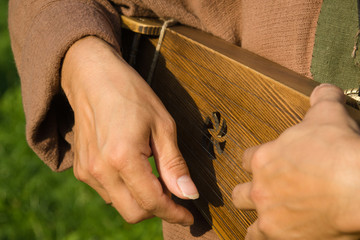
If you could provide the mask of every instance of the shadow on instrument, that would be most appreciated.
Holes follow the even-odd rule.
[[[193,201],[186,201],[173,197],[176,202],[186,207],[192,212],[195,217],[195,224],[190,228],[193,236],[201,236],[207,231],[211,229],[212,221],[212,217],[209,209],[209,205],[216,207],[224,205],[222,194],[217,184],[216,174],[213,165],[213,161],[216,161],[216,145],[220,147],[219,143],[214,140],[209,130],[216,130],[217,119],[206,119],[204,120],[195,102],[173,74],[167,69],[164,57],[160,54],[152,83],[152,87],[174,119],[177,125],[178,145],[183,156],[189,167],[191,175],[200,193],[200,198],[194,202],[198,208],[193,207]],[[148,73],[155,47],[146,39],[141,39],[136,63],[134,67],[145,80]],[[123,46],[130,45],[131,37],[123,38]],[[208,228],[200,228],[196,225],[204,226],[204,220],[201,215],[206,218],[206,222],[209,223]],[[129,54],[124,47],[123,52],[124,59],[128,58]],[[226,143],[222,141],[221,145],[224,146]],[[131,33],[125,32],[125,34],[131,35]],[[201,214],[196,212],[201,210]]]

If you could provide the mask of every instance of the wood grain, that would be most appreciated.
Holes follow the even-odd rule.
[[[256,213],[252,211],[241,211],[236,209],[231,202],[231,191],[239,183],[250,181],[252,176],[241,168],[241,158],[245,149],[276,139],[284,130],[300,122],[309,108],[309,95],[317,83],[276,64],[238,47],[199,31],[183,26],[176,26],[168,29],[160,52],[161,56],[154,77],[152,87],[161,99],[177,123],[179,147],[190,169],[191,174],[199,190],[201,196],[196,205],[221,239],[244,239],[247,227],[256,220]],[[149,57],[149,49],[143,49],[141,54],[143,61],[139,63],[141,73],[146,74],[146,62],[152,61]],[[358,111],[348,108],[355,119],[360,120]],[[155,45],[157,40],[149,38],[150,42]]]
[[[154,18],[145,18],[133,17],[129,17],[122,15],[121,16],[121,21],[122,27],[130,30],[136,33],[140,33],[141,34],[158,36],[160,33],[162,25],[162,22],[158,20],[160,19]]]

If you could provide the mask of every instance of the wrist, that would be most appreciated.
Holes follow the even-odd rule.
[[[106,42],[99,38],[94,36],[88,36],[75,42],[68,50],[64,58],[61,71],[61,86],[71,105],[74,100],[75,95],[81,94],[80,88],[81,89],[88,87],[95,86],[97,84],[91,83],[91,79],[95,79],[98,74],[101,80],[102,70],[106,63],[107,62],[112,62],[114,58],[119,59],[120,57],[116,50]]]

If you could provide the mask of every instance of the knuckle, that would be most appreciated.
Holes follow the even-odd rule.
[[[258,149],[257,150],[253,155],[252,164],[252,168],[255,169],[260,168],[266,163],[269,156],[267,149],[263,146]]]
[[[342,103],[338,102],[331,101],[327,100],[325,100],[318,103],[314,106],[313,106],[311,110],[312,110],[316,113],[317,112],[323,112],[327,111],[334,112],[343,112],[344,110],[344,106]]]
[[[274,234],[274,229],[272,221],[269,221],[268,218],[264,217],[262,217],[258,219],[258,227],[259,231],[267,236],[273,236]]]
[[[255,203],[257,203],[261,201],[263,197],[263,195],[261,191],[259,189],[253,188],[250,192],[250,199]]]
[[[154,199],[150,198],[143,198],[138,201],[139,206],[143,209],[148,212],[152,212],[156,211],[157,207],[157,203]]]
[[[169,158],[164,161],[164,168],[171,172],[181,172],[187,169],[187,165],[185,161],[182,156],[174,156],[176,157]]]
[[[144,219],[139,215],[137,215],[130,213],[124,213],[126,214],[122,214],[123,219],[128,223],[130,224],[134,224],[138,223]]]
[[[116,148],[107,148],[102,152],[103,159],[105,159],[110,166],[116,169],[121,170],[125,168],[126,167],[126,163],[125,162],[127,158],[127,152],[124,147],[118,147]]]
[[[165,134],[166,133],[168,135],[173,135],[176,131],[176,123],[174,119],[170,116],[168,117],[163,119],[162,122],[162,128]]]
[[[89,164],[88,169],[91,176],[92,176],[96,179],[100,179],[102,175],[103,171],[102,171],[103,169],[100,163],[96,162],[92,162],[90,163]]]
[[[74,175],[76,178],[77,179],[82,182],[86,182],[88,179],[88,174],[85,174],[87,173],[83,170],[78,168],[74,168]]]

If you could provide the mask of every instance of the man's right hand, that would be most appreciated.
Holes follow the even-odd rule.
[[[75,114],[74,139],[74,162],[73,167],[76,178],[86,183],[97,191],[107,203],[111,203],[127,222],[134,223],[155,216],[159,217],[169,222],[189,225],[193,223],[193,218],[190,212],[181,206],[174,203],[169,195],[170,192],[182,199],[198,199],[198,192],[191,178],[185,162],[177,146],[176,127],[174,121],[156,95],[143,79],[132,69],[110,45],[96,37],[87,37],[78,41],[70,48],[65,57],[62,70],[61,85]],[[152,155],[154,155],[159,173],[160,180],[154,175],[148,159]]]
[[[251,182],[240,184],[233,190],[233,201],[236,207],[243,209],[256,209],[259,217],[248,229],[246,240],[267,240],[271,239],[282,240],[302,239],[311,240],[341,240],[360,239],[360,196],[359,192],[360,180],[360,131],[358,125],[348,114],[343,104],[345,99],[342,91],[333,85],[326,84],[316,87],[310,98],[311,107],[301,123],[290,128],[283,133],[276,140],[248,149],[243,156],[243,167],[254,175]]]

